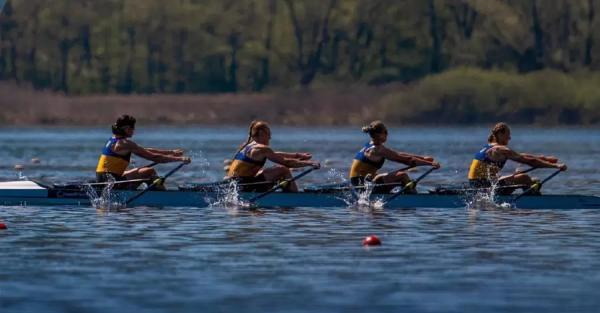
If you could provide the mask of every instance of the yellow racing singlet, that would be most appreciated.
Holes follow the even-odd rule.
[[[256,146],[256,143],[250,143],[237,153],[233,161],[230,166],[228,171],[227,176],[232,177],[252,177],[256,175],[266,162],[266,157],[262,160],[255,160],[249,157],[249,154],[254,146]]]
[[[505,166],[506,160],[500,162],[491,160],[487,157],[487,153],[494,145],[490,144],[486,144],[480,151],[475,154],[474,158],[471,163],[468,175],[468,180],[483,180],[496,179],[500,170]]]
[[[97,165],[96,172],[99,173],[110,173],[122,176],[125,171],[130,163],[131,153],[124,156],[115,153],[112,149],[116,143],[121,139],[119,138],[111,137],[107,142],[103,149]]]
[[[375,176],[378,170],[384,165],[385,159],[377,162],[368,159],[365,153],[375,147],[375,145],[370,143],[370,142],[365,144],[365,145],[355,156],[352,163],[349,174],[350,178],[360,177],[364,177],[370,174],[373,176]]]

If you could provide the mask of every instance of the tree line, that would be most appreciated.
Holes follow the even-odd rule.
[[[56,90],[71,94],[116,93],[188,93],[257,92],[271,89],[358,83],[377,85],[393,82],[410,82],[454,68],[468,67],[522,73],[551,69],[565,72],[594,71],[600,67],[596,11],[599,5],[597,0],[263,0],[8,0],[0,15],[0,79],[30,84],[36,88]]]

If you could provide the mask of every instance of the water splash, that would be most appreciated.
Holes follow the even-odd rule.
[[[332,168],[327,171],[326,178],[326,182],[332,184],[344,184],[348,182],[345,174],[334,168]]]
[[[217,192],[217,199],[205,199],[206,202],[210,204],[211,207],[224,207],[229,208],[236,207],[246,207],[250,205],[248,202],[243,201],[240,197],[240,193],[238,184],[235,180],[231,180],[229,183],[222,186],[216,186]]]
[[[98,210],[109,211],[121,209],[125,208],[126,206],[124,199],[120,199],[112,193],[113,188],[115,184],[115,178],[109,177],[107,184],[102,190],[100,195],[98,195],[97,190],[89,184],[84,185],[84,190],[90,200],[91,205]]]
[[[20,180],[25,181],[30,179],[27,176],[23,175],[23,171],[18,171],[17,174],[17,179]]]
[[[499,203],[497,199],[497,191],[499,186],[499,179],[488,170],[487,177],[491,184],[490,188],[486,188],[478,190],[468,198],[466,202],[468,210],[486,210],[501,209],[512,208],[512,205],[509,203],[501,202]]]
[[[348,207],[352,208],[363,209],[381,209],[385,204],[382,198],[377,198],[372,200],[371,197],[375,184],[370,181],[365,181],[364,188],[355,188],[350,185],[349,191],[345,192],[342,200],[346,203]]]

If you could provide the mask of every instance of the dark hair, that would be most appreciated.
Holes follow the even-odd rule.
[[[362,127],[362,132],[367,133],[372,137],[376,134],[380,134],[388,131],[387,130],[387,129],[383,122],[382,122],[378,120],[372,122],[368,125]]]
[[[496,142],[497,140],[497,135],[500,134],[504,134],[509,131],[510,131],[509,125],[503,122],[500,122],[495,125],[492,129],[488,137],[488,143]]]
[[[125,129],[126,127],[130,127],[135,128],[136,120],[135,118],[129,115],[121,115],[111,127],[112,128],[112,132],[114,135],[125,136]]]
[[[256,120],[251,122],[250,127],[249,125],[248,136],[246,142],[241,145],[236,153],[236,155],[240,151],[251,142],[253,138],[257,136],[259,131],[267,129],[269,129],[268,123],[264,121],[258,120]]]

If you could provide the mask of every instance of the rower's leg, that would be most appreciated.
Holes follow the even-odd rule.
[[[157,177],[157,173],[156,172],[153,168],[149,167],[145,167],[141,168],[136,168],[129,170],[125,171],[123,175],[124,176],[126,180],[145,179],[152,180]],[[142,183],[139,182],[135,183],[131,183],[130,186],[134,189],[138,187],[138,186]]]
[[[293,177],[288,167],[278,166],[269,168],[265,168],[262,172],[262,176],[263,174],[266,180],[275,182],[279,180],[289,179]],[[295,182],[291,182],[282,188],[284,192],[297,192],[298,188]]]
[[[393,172],[387,173],[378,174],[373,181],[382,184],[386,184],[387,186],[382,186],[382,188],[377,188],[383,192],[388,193],[396,186],[392,185],[387,185],[387,184],[391,184],[398,183],[398,186],[404,186],[410,182],[410,178],[406,172]]]
[[[534,182],[530,176],[526,174],[517,174],[517,175],[505,177],[499,179],[499,185],[502,186],[522,185],[526,186],[524,190],[532,186]],[[505,195],[509,195],[513,193],[517,188],[503,188],[499,190],[498,194]]]

